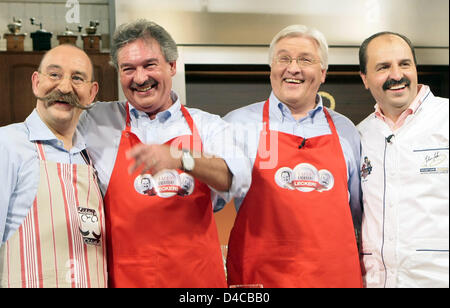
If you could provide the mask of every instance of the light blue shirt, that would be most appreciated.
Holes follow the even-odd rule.
[[[302,137],[307,139],[332,133],[323,110],[323,105],[321,97],[317,94],[316,101],[316,107],[307,113],[308,115],[298,120],[295,120],[289,108],[279,100],[272,91],[270,96],[269,115],[270,121],[269,126],[270,130],[276,131]],[[361,202],[360,173],[359,171],[360,159],[360,138],[357,130],[354,124],[346,117],[336,112],[329,110],[330,115],[336,127],[347,167],[347,174],[350,205],[354,221],[356,227],[360,228],[362,209]],[[255,161],[259,142],[260,133],[263,127],[262,122],[264,101],[246,106],[230,112],[223,118],[234,125],[234,130],[237,134],[236,139],[241,143],[245,144],[244,152],[249,156],[252,167]],[[236,208],[239,209],[243,199],[235,199]],[[325,153],[322,155],[327,155],[331,153]]]
[[[224,159],[233,177],[231,188],[228,192],[219,192],[212,189],[212,199],[215,210],[219,210],[234,197],[243,197],[250,187],[251,177],[251,167],[240,146],[234,139],[234,135],[230,124],[224,121],[218,116],[193,108],[186,108],[190,114],[198,130],[203,146],[204,153]],[[93,107],[82,114],[79,123],[79,129],[86,141],[90,156],[98,173],[102,194],[106,194],[115,163],[122,132],[126,124],[126,102],[98,102]],[[191,135],[192,133],[181,111],[181,103],[173,91],[170,96],[175,103],[168,109],[157,114],[153,120],[147,114],[136,109],[129,104],[131,130],[144,144],[163,144],[178,136]]]
[[[84,139],[76,132],[73,141],[74,145],[70,151],[64,149],[62,141],[59,140],[44,123],[39,116],[35,109],[23,123],[18,123],[0,127],[0,203],[0,239],[2,239],[0,245],[8,240],[18,229],[24,220],[32,206],[37,193],[40,173],[38,152],[36,148],[35,141],[41,141],[44,148],[46,159],[49,161],[71,164],[86,164],[80,152],[85,149]]]

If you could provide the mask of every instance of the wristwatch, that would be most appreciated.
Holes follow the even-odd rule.
[[[182,164],[182,170],[190,172],[191,171],[194,169],[195,163],[194,159],[190,151],[186,150],[182,150],[182,156],[181,160]]]

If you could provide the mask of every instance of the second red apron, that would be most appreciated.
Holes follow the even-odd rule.
[[[127,172],[130,162],[125,156],[126,151],[141,141],[131,131],[128,106],[126,127],[122,134],[116,161],[105,198],[106,223],[109,234],[108,240],[109,280],[111,287],[226,287],[225,276],[217,230],[211,204],[211,193],[209,187],[179,170],[168,170],[157,175],[144,175],[134,174],[130,176]],[[200,140],[198,132],[188,111],[182,105],[181,110],[192,132],[192,136],[182,136],[168,142],[167,144],[180,144],[180,138],[190,139],[189,144],[197,151],[201,151],[201,142],[193,143]]]

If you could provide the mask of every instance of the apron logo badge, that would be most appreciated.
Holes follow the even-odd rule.
[[[367,156],[365,156],[364,159],[361,169],[361,178],[364,180],[366,180],[367,176],[371,174],[372,170],[372,168],[371,163]]]
[[[143,174],[145,175],[140,175],[135,179],[134,184],[135,189],[138,193],[149,196],[155,196],[156,194],[155,186],[154,181],[151,175],[149,174]]]
[[[187,196],[192,194],[195,186],[193,177],[185,173],[180,174],[175,170],[163,170],[155,175],[145,174],[137,176],[134,182],[134,189],[140,194],[150,196],[157,196],[163,198],[169,198],[176,195],[183,196]]]
[[[95,210],[90,208],[78,207],[78,212],[80,220],[80,225],[79,229],[83,238],[84,243],[90,245],[100,245],[101,235],[99,224],[99,219]]]
[[[317,170],[317,168],[310,164],[306,163],[300,163],[293,170],[288,167],[282,167],[278,169],[275,175],[275,183],[282,188],[304,192],[309,192],[317,190],[319,192],[327,191],[332,189],[334,185],[334,177],[331,172],[325,169]]]

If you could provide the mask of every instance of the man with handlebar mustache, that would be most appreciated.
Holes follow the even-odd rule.
[[[72,45],[60,45],[47,52],[44,56],[37,71],[32,74],[32,89],[37,100],[36,107],[24,122],[13,124],[0,128],[0,174],[1,178],[0,195],[0,287],[107,287],[107,282],[103,203],[96,176],[86,150],[84,140],[76,128],[82,109],[89,108],[98,91],[98,84],[93,79],[93,70],[91,61],[84,51]]]

